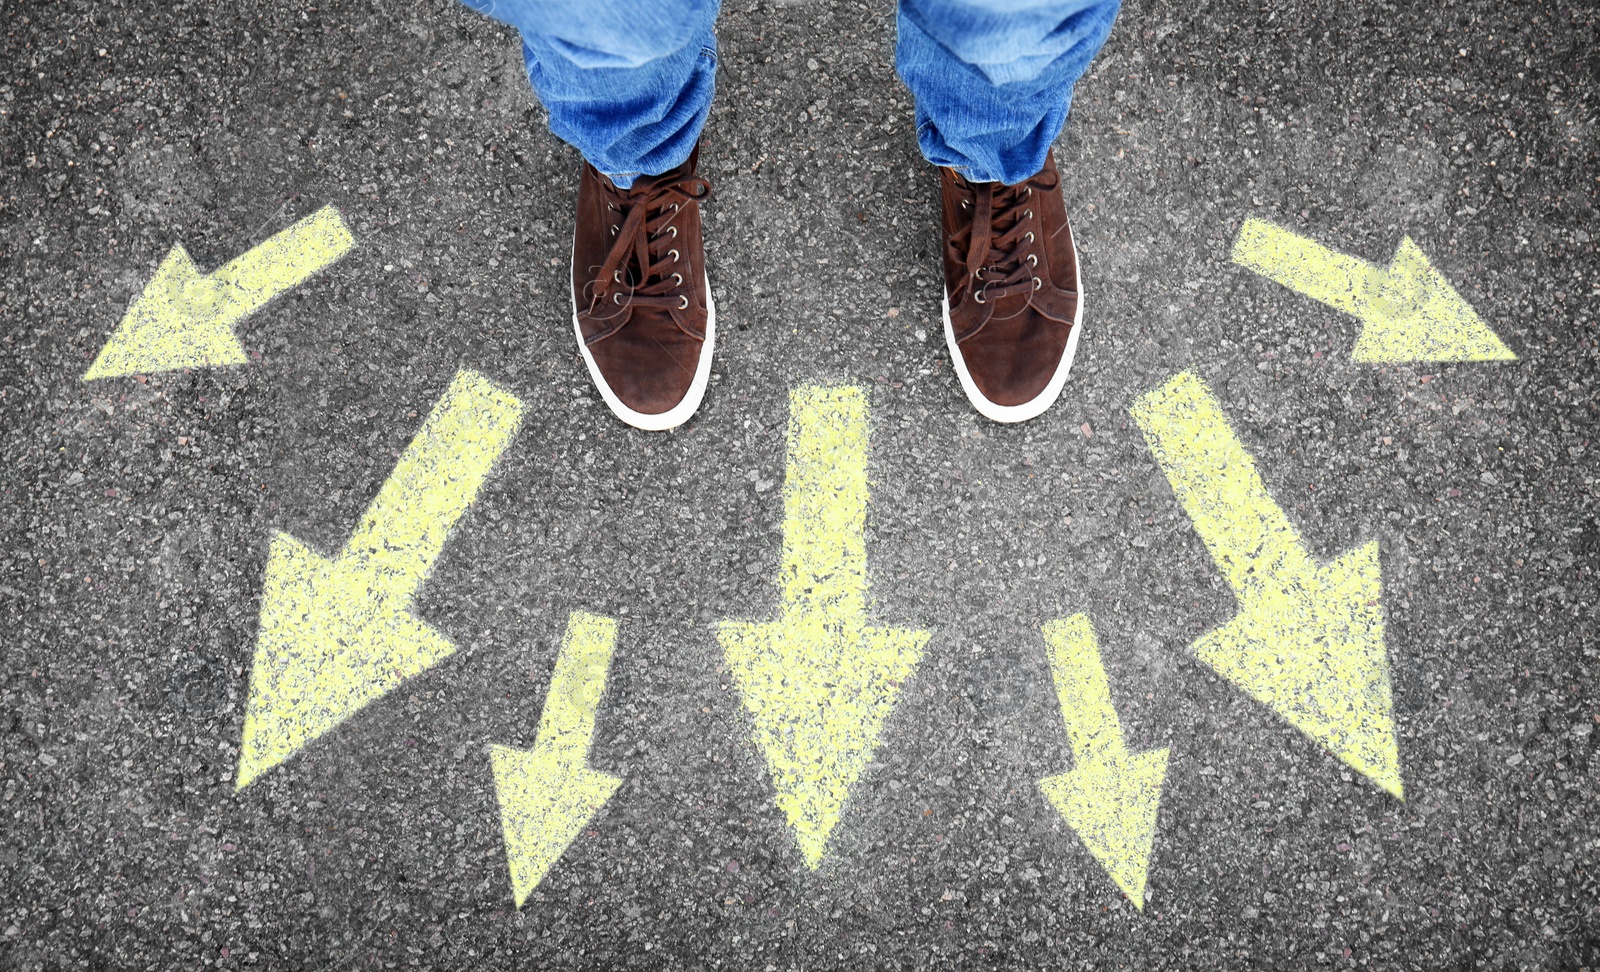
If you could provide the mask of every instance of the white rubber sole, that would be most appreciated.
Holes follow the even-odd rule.
[[[677,427],[693,416],[701,404],[708,385],[715,342],[715,310],[708,279],[705,275],[707,310],[706,334],[691,384],[684,398],[673,408],[661,413],[645,413],[634,410],[623,403],[609,386],[585,342],[577,316],[576,298],[573,307],[573,324],[578,346],[593,382],[600,392],[603,400],[614,415],[626,424],[645,431],[666,431]]]
[[[1070,370],[1081,333],[1084,298],[1080,266],[1079,295],[1073,326],[1061,360],[1046,386],[1033,400],[1013,406],[1004,406],[989,400],[978,388],[966,366],[955,337],[949,309],[948,294],[941,300],[946,342],[960,383],[970,403],[979,413],[995,422],[1008,424],[1026,421],[1038,416],[1050,408],[1059,396]],[[1073,241],[1074,262],[1077,263],[1077,250]]]

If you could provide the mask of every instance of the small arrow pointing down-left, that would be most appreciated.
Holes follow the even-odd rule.
[[[616,636],[616,620],[576,611],[570,617],[546,697],[534,749],[528,751],[494,744],[490,752],[515,903],[519,908],[593,816],[607,802],[623,781],[587,766],[599,703],[602,699]]]
[[[469,507],[496,459],[509,445],[521,420],[522,402],[473,371],[458,373],[398,462],[340,554],[329,560],[285,533],[273,540],[266,570],[236,786],[242,789],[369,703],[454,653],[454,643],[411,613],[411,603],[441,552],[452,528]]]
[[[336,208],[330,205],[280,232],[211,273],[202,275],[182,245],[173,247],[85,373],[83,381],[188,368],[236,365],[248,361],[243,347],[231,327],[276,297],[337,261],[356,245]]]

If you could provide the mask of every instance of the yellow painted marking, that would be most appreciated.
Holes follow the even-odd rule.
[[[428,669],[455,651],[454,643],[410,613],[411,603],[440,553],[453,526],[470,505],[496,459],[510,444],[522,416],[522,402],[473,371],[459,371],[397,464],[338,557],[326,559],[286,533],[274,537],[265,574],[259,630],[242,739],[237,785],[240,789],[405,680]]]
[[[821,863],[828,836],[839,820],[848,792],[873,756],[884,723],[904,681],[920,661],[929,631],[869,626],[865,528],[869,493],[867,473],[867,400],[863,389],[806,387],[792,391],[785,487],[779,621],[760,623],[723,621],[717,635],[753,720],[755,741],[763,752],[777,792],[776,802],[794,829],[803,859],[813,870]]]
[[[1364,325],[1353,352],[1353,360],[1364,363],[1509,361],[1517,358],[1438,271],[1410,238],[1405,238],[1387,269],[1335,251],[1273,224],[1254,218],[1246,220],[1233,249],[1233,261],[1300,293],[1360,319]]]
[[[1131,411],[1176,494],[1240,605],[1236,617],[1195,642],[1197,657],[1397,798],[1403,797],[1385,643],[1378,545],[1371,541],[1324,566],[1316,565],[1296,528],[1270,496],[1254,462],[1229,425],[1220,404],[1200,378],[1186,371],[1138,400]]]
[[[1095,632],[1087,615],[1079,614],[1044,625],[1043,632],[1050,650],[1051,669],[1075,763],[1072,771],[1040,780],[1041,790],[1129,899],[1142,911],[1168,755],[1168,748],[1134,754],[1128,750],[1111,695]]]
[[[547,694],[534,749],[527,751],[499,745],[492,746],[491,758],[515,903],[518,909],[595,813],[608,801],[622,782],[619,778],[590,769],[587,764],[599,704],[602,698],[616,638],[616,621],[608,618],[575,611],[571,616]]]
[[[355,244],[336,207],[327,206],[205,276],[200,273],[181,244],[170,251],[141,295],[137,298],[82,379],[86,380],[187,368],[241,364],[247,360],[243,346],[231,330],[234,324],[345,255]]]

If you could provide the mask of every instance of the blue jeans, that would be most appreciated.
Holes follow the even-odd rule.
[[[1067,115],[1073,87],[1109,34],[1121,0],[898,0],[897,71],[915,98],[918,141],[924,156],[933,164],[952,167],[970,180],[1017,184],[1038,172]],[[638,174],[658,174],[685,162],[699,137],[713,96],[716,52],[713,26],[721,0],[463,0],[467,5],[517,28],[522,36],[529,79],[548,113],[552,132],[576,148],[595,167],[625,189]]]

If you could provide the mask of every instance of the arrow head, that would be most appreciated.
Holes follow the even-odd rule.
[[[1152,850],[1169,751],[1165,748],[1137,754],[1119,753],[1082,761],[1069,772],[1039,781],[1042,792],[1121,889],[1140,910],[1144,908],[1147,873]]]
[[[454,653],[453,643],[409,613],[409,604],[379,595],[371,573],[328,560],[284,533],[273,540],[265,575],[259,630],[243,732],[237,788],[241,789],[381,695]]]
[[[720,642],[755,725],[755,740],[764,754],[777,793],[776,802],[793,828],[806,865],[814,870],[821,862],[829,834],[841,817],[844,800],[877,749],[880,732],[904,682],[918,663],[931,633],[912,629],[865,627],[860,620],[833,620],[821,613],[799,613],[774,623],[723,622],[718,629]]]
[[[1364,325],[1353,352],[1354,361],[1366,363],[1427,361],[1466,362],[1498,360],[1511,361],[1517,358],[1425,256],[1419,247],[1408,237],[1403,240],[1386,274],[1375,275],[1376,285],[1359,312]]]
[[[494,744],[490,752],[515,902],[518,909],[597,811],[609,800],[622,782],[619,778],[587,768],[573,759],[573,753],[550,747],[527,751]]]
[[[1198,657],[1235,685],[1275,711],[1323,747],[1398,798],[1403,798],[1381,603],[1381,574],[1376,541],[1368,543],[1326,566],[1299,575],[1286,573],[1280,582],[1265,585],[1242,605],[1239,615],[1195,642]]]
[[[221,291],[210,278],[199,273],[183,246],[174,246],[138,298],[134,302],[82,379],[88,381],[102,378],[206,366],[243,364],[247,356],[225,316]]]

